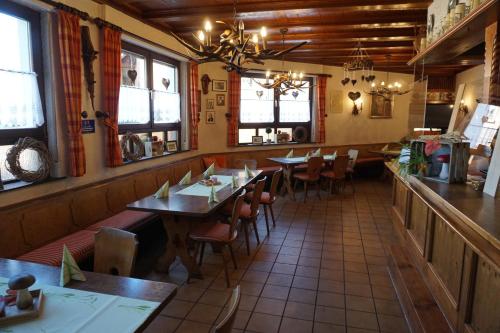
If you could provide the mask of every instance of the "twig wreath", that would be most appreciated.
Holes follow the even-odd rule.
[[[20,138],[16,144],[7,152],[5,164],[8,171],[18,179],[27,182],[35,182],[48,178],[50,171],[50,155],[47,147],[45,143],[30,137],[26,137],[24,138]],[[31,150],[37,153],[39,164],[38,170],[30,170],[24,169],[21,165],[20,158],[23,151]]]
[[[136,161],[140,159],[144,155],[145,151],[144,143],[139,136],[133,133],[128,132],[124,134],[120,142],[121,149],[124,157],[128,160]],[[131,142],[133,147],[132,151],[129,149]]]

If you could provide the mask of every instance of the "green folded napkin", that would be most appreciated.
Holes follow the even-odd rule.
[[[304,158],[304,161],[307,162],[308,161],[310,157],[310,153],[308,152],[307,152]]]
[[[157,199],[167,198],[169,195],[169,181],[168,181],[162,185],[158,191],[154,194],[154,197]]]
[[[232,188],[238,188],[239,186],[239,182],[237,177],[234,176],[236,175],[232,175]]]
[[[216,194],[215,188],[212,184],[210,195],[209,193],[208,202],[210,203],[215,202],[219,202],[219,200]]]
[[[321,148],[319,148],[314,152],[313,152],[312,156],[315,157],[320,157],[321,155]]]
[[[250,178],[255,176],[254,175],[252,171],[248,168],[246,164],[245,165],[245,172],[246,178]]]
[[[75,260],[66,246],[65,244],[63,247],[62,263],[61,266],[60,279],[59,286],[63,287],[71,280],[86,281],[86,277],[82,273]]]
[[[179,181],[179,185],[187,185],[191,183],[191,176],[192,174],[190,169],[189,173],[188,171],[185,176]]]
[[[334,159],[335,160],[337,155],[337,151],[335,151],[332,155],[332,159]]]
[[[294,152],[292,148],[286,156],[286,158],[292,158],[293,156],[293,154]]]
[[[213,176],[215,173],[215,163],[212,163],[206,170],[203,174],[204,177],[211,176]]]

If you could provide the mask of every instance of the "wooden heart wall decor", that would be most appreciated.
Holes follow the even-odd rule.
[[[358,110],[358,107],[355,102],[357,100],[361,97],[361,93],[359,91],[357,92],[352,92],[352,91],[348,93],[349,100],[350,99],[351,99],[353,103],[352,115],[356,116],[360,114],[362,110],[362,103],[361,106]]]
[[[168,88],[170,84],[170,80],[167,78],[162,78],[162,83],[167,91],[168,91]]]
[[[357,92],[350,92],[348,93],[348,97],[354,102],[361,97],[361,93],[359,91]]]
[[[127,73],[127,75],[132,82],[133,85],[135,85],[135,81],[137,77],[137,71],[135,70],[128,70]]]

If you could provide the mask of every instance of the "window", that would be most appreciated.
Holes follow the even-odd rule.
[[[0,162],[1,178],[3,182],[15,181],[14,176],[7,171],[4,165],[7,151],[21,137],[29,136],[46,142],[44,109],[43,105],[43,83],[42,60],[40,29],[40,16],[37,12],[4,0],[0,5],[0,44],[2,48],[0,55]],[[23,168],[30,170],[38,169],[38,160],[33,152],[27,151],[21,155],[21,164]]]
[[[265,142],[269,139],[274,142],[274,134],[281,133],[288,133],[291,141],[293,131],[296,127],[301,126],[305,127],[308,131],[310,138],[311,120],[311,116],[312,78],[306,78],[307,82],[295,98],[291,91],[284,95],[280,95],[269,89],[265,89],[259,86],[257,82],[265,82],[264,75],[254,74],[247,74],[241,78],[241,97],[239,127],[239,144],[250,144],[252,141],[252,136],[263,136]],[[273,133],[266,133],[266,128],[271,128]]]
[[[154,140],[171,141],[176,140],[179,147],[181,136],[181,105],[179,89],[179,62],[167,57],[127,43],[123,43],[121,58],[122,66],[121,85],[119,103],[119,132],[122,134],[129,131],[137,133],[142,137]]]

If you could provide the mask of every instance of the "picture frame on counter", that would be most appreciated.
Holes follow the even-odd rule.
[[[258,145],[262,145],[263,143],[263,136],[252,136],[252,144]]]
[[[167,141],[166,144],[166,148],[167,152],[171,153],[179,151],[178,150],[178,148],[177,141],[173,140],[171,141]]]

